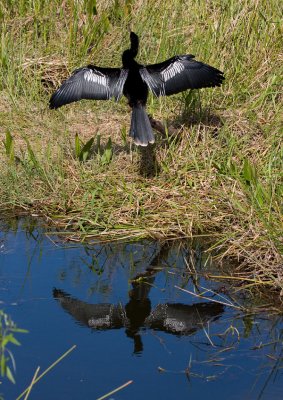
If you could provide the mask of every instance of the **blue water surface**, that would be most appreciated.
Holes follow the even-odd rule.
[[[218,303],[231,301],[227,284],[205,280],[205,258],[199,245],[167,244],[145,241],[129,244],[117,243],[89,245],[65,242],[39,225],[25,229],[26,221],[13,222],[13,229],[3,222],[0,237],[0,308],[11,317],[18,327],[27,329],[28,333],[14,334],[22,346],[9,345],[16,361],[15,386],[5,378],[1,378],[0,392],[6,400],[15,399],[29,384],[38,366],[42,372],[72,346],[77,347],[32,388],[29,399],[96,399],[128,381],[134,381],[129,386],[109,397],[113,400],[194,399],[283,399],[282,360],[282,320],[278,315],[258,314],[243,314],[239,309]],[[181,290],[175,286],[197,293],[209,289],[206,294],[211,300],[201,299]]]

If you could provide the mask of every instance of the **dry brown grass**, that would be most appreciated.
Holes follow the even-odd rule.
[[[236,260],[241,271],[245,271],[247,277],[259,276],[262,282],[272,282],[277,289],[283,289],[282,268],[282,92],[280,88],[280,59],[282,50],[280,45],[279,2],[244,1],[227,5],[219,1],[184,2],[176,0],[172,3],[148,1],[116,6],[114,1],[100,3],[97,16],[89,15],[82,2],[68,1],[36,4],[44,9],[38,14],[33,9],[6,11],[2,22],[1,67],[0,134],[4,140],[7,130],[12,134],[16,159],[9,162],[4,147],[0,147],[0,207],[4,210],[21,210],[36,215],[43,215],[71,239],[112,240],[150,237],[163,240],[204,234],[219,260]],[[130,118],[126,102],[84,102],[70,105],[56,112],[48,110],[48,99],[52,91],[74,68],[91,62],[103,65],[120,65],[120,53],[128,44],[128,26],[141,35],[140,61],[157,62],[176,53],[191,53],[225,71],[226,81],[222,88],[203,92],[199,95],[189,93],[160,100],[149,99],[148,110],[155,119],[168,126],[168,138],[157,133],[157,145],[145,151],[134,148],[125,137],[129,128]],[[84,142],[101,134],[101,145],[99,150],[95,141],[87,162],[80,162],[75,155],[75,134]],[[103,164],[98,152],[103,152],[110,136],[113,155],[109,163]],[[26,140],[30,144],[37,160],[32,159]]]

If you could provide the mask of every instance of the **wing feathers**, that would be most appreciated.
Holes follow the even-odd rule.
[[[107,100],[113,97],[117,100],[122,96],[124,84],[128,74],[128,70],[117,68],[102,68],[91,65],[89,66],[78,69],[74,71],[70,78],[68,78],[52,96],[50,100],[50,108],[57,108],[70,103],[78,101],[82,99]]]
[[[156,96],[165,95],[171,95],[189,89],[197,89],[207,87],[211,87],[220,86],[224,78],[223,73],[217,69],[201,62],[195,61],[193,55],[184,55],[182,56],[177,56],[169,59],[161,63],[152,65],[145,66],[140,69],[140,74],[142,78],[147,84],[150,89]]]

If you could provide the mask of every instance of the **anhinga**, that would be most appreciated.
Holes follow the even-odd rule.
[[[139,37],[132,31],[130,35],[131,47],[123,52],[122,59],[123,68],[107,68],[90,65],[75,70],[71,76],[59,88],[52,96],[50,100],[50,108],[55,109],[67,104],[84,99],[107,100],[113,97],[118,101],[124,93],[132,110],[131,124],[129,133],[136,145],[146,146],[150,143],[154,143],[155,139],[149,118],[146,112],[146,105],[149,88],[155,96],[176,94],[187,89],[199,89],[199,88],[220,86],[224,78],[223,73],[217,69],[206,64],[195,60],[193,55],[177,55],[161,63],[145,66],[134,61],[138,51]]]

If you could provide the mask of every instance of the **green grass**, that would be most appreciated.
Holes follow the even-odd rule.
[[[20,346],[20,342],[16,339],[15,334],[22,333],[27,333],[28,331],[18,328],[12,320],[9,315],[0,310],[0,377],[6,378],[10,380],[10,382],[15,383],[14,373],[16,370],[16,363],[12,352],[10,349],[11,344],[15,345]],[[0,393],[0,398],[2,398],[1,395]],[[2,383],[0,379],[0,384]]]
[[[213,248],[218,256],[236,260],[252,277],[256,272],[262,279],[273,280],[275,287],[283,290],[282,267],[282,43],[282,8],[280,0],[262,1],[203,0],[186,2],[178,0],[169,3],[161,1],[77,1],[0,1],[0,132],[2,139],[0,145],[0,206],[2,210],[42,215],[66,230],[66,234],[104,240],[147,237],[162,239],[207,235],[213,238]],[[91,62],[103,66],[121,66],[121,53],[129,44],[129,27],[139,34],[141,46],[138,58],[143,63],[154,63],[178,54],[189,53],[225,72],[225,84],[220,88],[185,93],[167,98],[156,99],[151,96],[148,103],[149,113],[167,125],[171,134],[164,138],[157,134],[156,147],[143,151],[132,146],[127,136],[130,118],[125,98],[118,102],[82,102],[69,105],[57,111],[48,110],[48,100],[52,92],[73,69]]]

